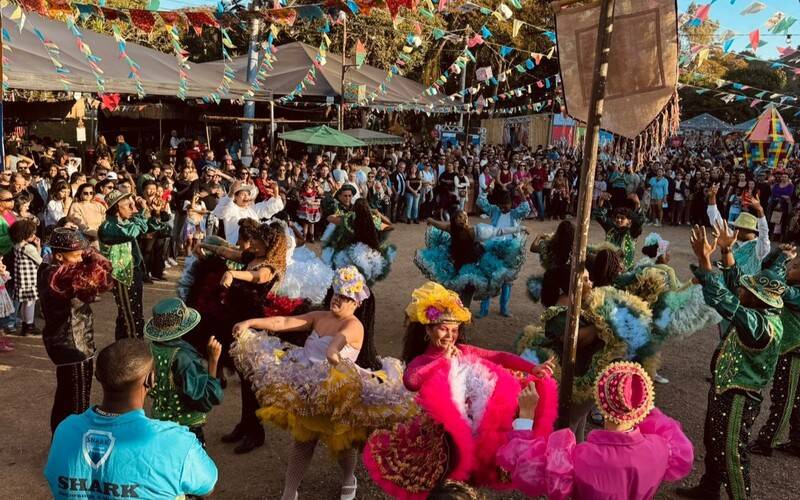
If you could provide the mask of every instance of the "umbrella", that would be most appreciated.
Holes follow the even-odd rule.
[[[353,129],[344,130],[344,133],[361,140],[370,145],[377,145],[400,144],[405,142],[403,137],[384,133],[362,128],[357,128]]]
[[[286,132],[278,134],[280,139],[308,144],[326,146],[347,147],[355,147],[366,146],[365,142],[339,131],[324,125],[314,127]]]

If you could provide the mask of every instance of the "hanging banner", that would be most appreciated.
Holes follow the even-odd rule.
[[[678,58],[677,10],[675,0],[617,0],[616,4],[602,124],[602,128],[632,140],[646,131],[657,144],[662,144],[679,119],[677,106]],[[566,8],[556,12],[557,41],[564,95],[569,115],[581,121],[588,122],[600,10],[599,6]]]

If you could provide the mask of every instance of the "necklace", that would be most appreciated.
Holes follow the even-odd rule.
[[[97,406],[95,406],[94,409],[95,412],[102,416],[109,417],[117,417],[121,415],[120,413],[107,412],[107,411],[102,410]]]

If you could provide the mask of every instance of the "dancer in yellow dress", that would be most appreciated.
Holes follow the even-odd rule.
[[[375,429],[388,428],[414,414],[417,409],[402,382],[402,365],[399,360],[388,358],[378,360],[379,371],[367,370],[356,364],[361,348],[367,341],[364,328],[354,314],[356,308],[371,295],[364,278],[354,266],[338,269],[333,279],[334,294],[329,311],[318,311],[292,317],[255,318],[234,325],[234,336],[238,339],[231,351],[237,366],[251,380],[261,406],[257,413],[262,421],[272,423],[288,430],[294,439],[289,458],[282,499],[289,500],[296,498],[299,485],[312,458],[317,442],[322,441],[339,460],[343,474],[342,499],[355,499],[356,483],[354,472],[357,459],[356,450]],[[284,343],[279,339],[253,330],[274,332],[313,331],[302,348]],[[358,360],[366,366],[373,366],[373,360]]]

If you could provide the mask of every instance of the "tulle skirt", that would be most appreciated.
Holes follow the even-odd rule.
[[[498,295],[503,285],[515,281],[525,261],[525,239],[520,237],[491,239],[481,244],[484,252],[477,262],[464,265],[457,271],[450,254],[451,237],[449,233],[432,227],[426,231],[426,247],[418,250],[414,262],[426,278],[436,282],[449,289],[461,293],[471,286],[474,290],[473,297],[480,300]]]
[[[322,303],[332,282],[334,271],[319,258],[307,247],[303,246],[295,249],[292,255],[292,262],[287,266],[286,273],[281,282],[277,294],[292,299],[307,299],[311,304],[318,305]]]
[[[364,277],[369,285],[382,280],[387,277],[391,269],[391,265],[396,257],[396,246],[387,244],[383,245],[380,251],[374,249],[362,243],[356,243],[347,246],[337,251],[332,247],[328,246],[323,249],[321,256],[322,261],[336,269],[354,265]]]
[[[309,360],[304,349],[283,342],[278,338],[250,331],[241,335],[230,350],[237,367],[250,379],[261,407],[257,413],[262,422],[268,422],[288,430],[296,440],[304,442],[320,440],[335,454],[345,450],[361,446],[374,430],[388,428],[415,415],[418,409],[413,401],[413,394],[406,390],[402,381],[402,363],[394,358],[382,358],[382,370],[374,371],[364,370],[347,359],[332,367],[329,363]]]

